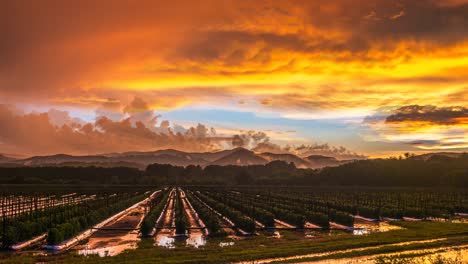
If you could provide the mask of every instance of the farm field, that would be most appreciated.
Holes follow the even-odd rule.
[[[37,197],[55,197],[43,206],[35,207],[34,201],[40,199],[30,196],[7,194],[11,200],[25,201],[24,210],[18,209],[17,213],[3,217],[2,252],[0,262],[10,263],[61,262],[119,263],[172,262],[212,263],[256,260],[260,263],[313,261],[353,257],[359,259],[385,256],[397,252],[418,255],[467,253],[468,241],[468,193],[464,190],[431,190],[327,188],[277,188],[257,187],[241,188],[190,186],[164,186],[124,192],[98,193],[37,194]],[[7,209],[16,208],[8,203]]]

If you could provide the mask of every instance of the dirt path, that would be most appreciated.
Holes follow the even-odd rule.
[[[201,229],[205,227],[205,226],[194,209],[193,208],[187,198],[184,191],[180,190],[182,204],[186,215],[189,222],[188,237],[185,244],[196,247],[202,246],[206,244],[206,229]]]
[[[163,216],[162,223],[159,223],[157,229],[158,227],[157,233],[155,237],[156,245],[164,247],[173,248],[174,238],[173,238],[175,230],[175,222],[174,224],[175,218],[175,189],[173,189],[170,194],[167,206]]]
[[[79,245],[75,247],[81,255],[97,254],[101,256],[113,256],[118,254],[127,249],[135,249],[139,240],[138,235],[138,228],[145,215],[145,207],[142,205],[133,209],[123,216],[109,224],[104,226],[103,228],[95,232],[89,239],[87,243],[83,245]]]

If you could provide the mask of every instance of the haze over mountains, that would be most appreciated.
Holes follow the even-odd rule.
[[[167,164],[178,166],[198,165],[204,167],[211,165],[218,165],[222,166],[231,165],[243,166],[254,165],[263,165],[273,161],[284,161],[288,163],[293,163],[298,168],[309,168],[316,169],[328,167],[334,167],[349,163],[356,160],[339,160],[334,157],[330,157],[321,155],[311,155],[303,157],[288,153],[281,154],[265,152],[259,153],[240,147],[232,149],[213,152],[186,152],[173,149],[159,150],[147,152],[137,152],[109,153],[97,155],[89,155],[79,156],[63,154],[59,154],[46,156],[35,156],[23,159],[19,159],[0,154],[0,167],[31,166],[87,166],[110,167],[132,167],[141,169],[145,169],[149,164]],[[455,158],[461,155],[461,153],[447,152],[440,152],[436,153],[428,153],[411,157],[412,159],[425,160],[436,158]]]
[[[146,152],[135,152],[111,153],[96,155],[77,156],[64,154],[59,154],[47,156],[35,156],[24,159],[15,159],[0,155],[0,166],[68,166],[87,166],[92,165],[106,167],[126,166],[131,167],[144,168],[150,164],[158,163],[161,164],[169,164],[178,166],[199,165],[203,167],[210,165],[236,165],[240,166],[255,165],[262,165],[277,160],[294,163],[297,168],[318,168],[336,166],[350,162],[351,160],[337,160],[337,158],[318,155],[313,155],[305,157],[300,157],[290,153],[278,154],[266,152],[262,153],[256,153],[250,150],[243,148],[235,148],[228,150],[224,150],[216,152],[187,152],[171,149]]]

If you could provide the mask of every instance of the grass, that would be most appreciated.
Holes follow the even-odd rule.
[[[459,223],[419,222],[397,222],[403,229],[363,236],[355,236],[345,233],[331,236],[323,234],[316,238],[305,238],[303,233],[292,231],[281,232],[282,239],[270,238],[264,235],[250,237],[240,240],[236,240],[234,245],[222,248],[219,247],[219,243],[230,239],[224,238],[215,238],[209,239],[207,245],[198,249],[181,246],[171,249],[167,249],[153,246],[153,240],[147,238],[141,242],[138,249],[128,251],[114,257],[101,258],[94,256],[85,257],[70,253],[52,256],[32,256],[31,254],[23,253],[0,257],[0,263],[33,263],[42,262],[65,263],[222,263],[236,261],[245,261],[259,259],[291,256],[373,246],[382,245],[387,245],[383,247],[361,251],[330,255],[332,257],[345,257],[392,252],[397,252],[403,250],[468,244],[468,225]],[[389,245],[395,243],[418,240],[426,240],[435,238],[446,238],[448,239],[431,243],[417,244],[402,246]]]

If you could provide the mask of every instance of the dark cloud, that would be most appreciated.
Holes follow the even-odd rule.
[[[290,1],[286,4],[278,3],[278,7],[288,10],[302,10],[296,15],[304,18],[305,24],[298,24],[295,31],[284,33],[280,31],[263,31],[261,23],[258,30],[220,29],[202,30],[181,46],[181,52],[176,55],[193,61],[208,62],[217,60],[228,66],[234,66],[246,63],[266,63],[271,60],[272,54],[280,50],[302,54],[317,55],[322,52],[331,53],[336,53],[335,59],[339,61],[344,60],[370,60],[374,59],[380,61],[391,56],[401,56],[401,54],[381,54],[379,58],[372,58],[368,51],[373,50],[385,52],[395,50],[402,43],[423,43],[425,47],[415,51],[422,51],[429,46],[440,46],[453,45],[467,40],[468,16],[468,3],[464,2],[454,3],[450,5],[439,5],[440,1],[425,0],[415,1],[404,1],[382,0],[378,1],[364,0],[352,1],[342,0],[332,1]],[[320,30],[312,35],[300,29],[310,27]],[[261,16],[257,8],[251,8],[257,12],[251,11],[246,13],[254,17]],[[338,37],[326,33],[335,31],[345,33]],[[259,52],[253,54],[249,51],[253,50],[260,45]],[[419,49],[409,44],[407,49]],[[262,5],[262,2],[255,2],[251,5]],[[349,51],[348,55],[341,54]]]
[[[422,106],[416,105],[407,106],[401,107],[395,110],[395,113],[387,117],[385,120],[386,123],[394,123],[405,122],[422,121],[445,125],[455,125],[464,122],[464,123],[468,122],[468,108],[463,107],[459,106],[445,107],[439,107],[430,105]]]
[[[398,53],[376,55],[367,51],[392,51],[403,42],[423,43],[422,51],[439,46],[453,45],[465,41],[468,36],[468,4],[464,1],[436,1],[432,0],[406,1],[383,0],[277,1],[253,1],[249,2],[205,0],[203,4],[186,1],[140,1],[136,3],[121,0],[113,1],[81,1],[70,3],[52,0],[39,1],[20,0],[16,1],[2,1],[0,12],[0,59],[0,92],[7,96],[23,92],[37,96],[49,97],[53,89],[55,97],[66,96],[72,90],[86,92],[88,83],[95,84],[107,80],[110,69],[127,61],[138,62],[149,57],[164,61],[166,66],[148,65],[141,71],[164,73],[186,71],[193,73],[200,72],[204,63],[216,60],[228,67],[246,64],[268,65],[278,50],[307,54],[323,58],[323,53],[333,53],[333,60],[382,60],[392,56],[403,56]],[[243,68],[240,73],[246,74],[272,70],[264,67]],[[174,64],[174,58],[198,62],[180,69],[179,60]],[[219,73],[232,74],[238,69],[219,69]],[[287,70],[291,70],[291,61],[283,63]]]

